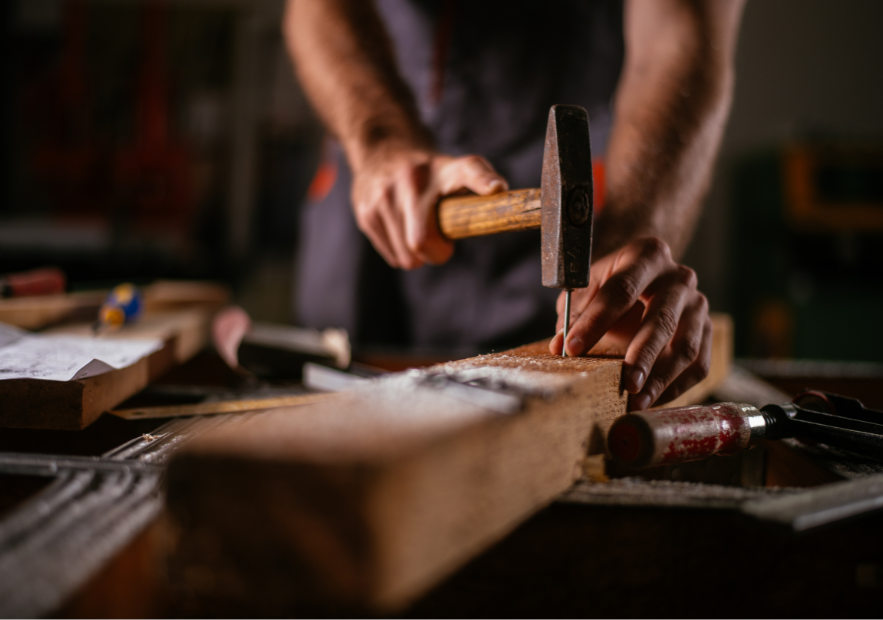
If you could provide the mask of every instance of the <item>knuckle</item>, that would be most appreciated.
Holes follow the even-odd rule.
[[[657,237],[648,237],[641,240],[641,252],[644,257],[653,260],[660,260],[670,258],[670,251],[667,244],[664,241]]]
[[[678,383],[682,384],[684,389],[690,388],[703,380],[708,376],[709,368],[707,363],[696,362],[687,370],[686,370],[678,380]]]
[[[683,338],[677,345],[676,350],[678,357],[689,362],[692,362],[698,358],[701,350],[701,344],[697,338]]]
[[[608,289],[608,294],[613,304],[618,307],[630,307],[637,298],[640,293],[639,284],[635,277],[629,274],[623,274],[615,280]]]
[[[407,167],[402,167],[396,170],[393,181],[390,185],[390,188],[399,193],[406,193],[415,188],[417,171],[413,168],[409,166]]]
[[[701,293],[697,293],[696,303],[699,309],[702,314],[708,314],[710,306],[707,297]],[[710,319],[707,319],[707,323],[708,323],[710,327]]]
[[[678,317],[675,312],[671,307],[665,306],[658,310],[656,318],[656,322],[662,332],[669,336],[669,337],[675,333],[678,325]]]
[[[677,278],[680,283],[689,288],[695,288],[698,282],[698,278],[696,273],[692,268],[682,265],[678,265],[677,270]]]
[[[488,160],[481,156],[477,155],[469,155],[464,157],[464,164],[466,173],[478,177],[482,177],[495,171]]]
[[[702,359],[696,363],[696,372],[697,382],[702,380],[706,378],[710,371],[710,359]]]
[[[371,227],[375,221],[378,213],[368,205],[362,204],[355,209],[355,215],[358,226],[363,231]]]
[[[483,157],[479,155],[473,154],[471,155],[467,155],[463,157],[464,164],[470,167],[487,167],[487,160]]]

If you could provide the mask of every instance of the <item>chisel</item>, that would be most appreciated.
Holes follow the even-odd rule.
[[[628,468],[640,468],[702,459],[715,455],[729,456],[755,446],[763,439],[803,438],[876,458],[883,458],[883,412],[867,409],[859,400],[825,392],[811,391],[799,395],[790,403],[765,406],[759,409],[747,404],[729,403],[655,410],[631,413],[617,420],[608,434],[608,447],[613,459]]]

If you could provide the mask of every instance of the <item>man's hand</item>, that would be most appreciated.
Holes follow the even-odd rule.
[[[453,243],[442,236],[437,225],[436,206],[441,197],[470,191],[480,195],[487,195],[507,190],[509,185],[484,158],[475,155],[454,157],[421,150],[410,150],[389,155],[366,158],[366,164],[354,170],[352,202],[358,226],[371,241],[374,247],[393,268],[414,269],[426,264],[442,264],[450,258],[453,252]]]
[[[616,107],[606,156],[607,194],[604,208],[594,220],[593,262],[589,287],[576,292],[567,352],[577,356],[590,350],[625,355],[622,384],[631,393],[630,408],[637,411],[673,399],[707,375],[711,352],[711,329],[707,300],[696,289],[696,277],[692,270],[676,263],[687,247],[706,192],[732,98],[735,46],[744,0],[627,0],[624,7],[625,61],[616,94]],[[561,354],[563,337],[559,332],[550,345],[552,353]],[[559,330],[563,327],[563,294],[558,302]]]
[[[602,258],[592,265],[589,287],[572,293],[571,326],[566,344],[568,355],[582,355],[597,345],[605,352],[625,352],[622,383],[630,394],[630,410],[644,410],[656,402],[663,403],[675,398],[707,375],[710,363],[712,329],[706,297],[697,291],[696,275],[692,270],[673,261],[669,247],[660,239],[651,237],[632,241],[619,250]],[[558,333],[550,344],[550,351],[558,356],[562,353],[564,293],[558,299]]]
[[[361,0],[288,0],[284,30],[301,82],[319,114],[344,148],[354,177],[351,196],[357,224],[390,266],[406,269],[447,262],[453,251],[453,244],[441,236],[437,226],[436,205],[441,197],[469,190],[483,196],[508,189],[507,183],[484,158],[476,156],[452,157],[435,152],[431,134],[422,121],[413,94],[399,73],[391,40],[373,2]]]

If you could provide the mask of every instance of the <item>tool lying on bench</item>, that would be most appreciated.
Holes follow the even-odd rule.
[[[541,188],[511,191],[487,196],[453,197],[440,201],[438,212],[440,232],[452,240],[504,232],[541,228],[542,234],[542,284],[547,287],[566,290],[564,340],[566,344],[570,318],[570,296],[573,289],[588,287],[589,278],[593,216],[593,188],[592,161],[587,113],[582,107],[570,105],[555,105],[550,109],[544,153]]]
[[[64,293],[67,283],[65,273],[55,267],[44,267],[23,272],[0,275],[0,297],[22,297],[51,295]]]
[[[825,392],[809,391],[796,396],[791,403],[764,406],[760,410],[748,404],[728,403],[647,411],[628,414],[615,422],[608,436],[608,446],[612,457],[626,467],[637,468],[703,459],[716,454],[729,456],[756,445],[763,439],[802,438],[876,458],[883,458],[883,412],[869,410],[858,400]]]

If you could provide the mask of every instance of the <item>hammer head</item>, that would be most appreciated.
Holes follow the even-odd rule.
[[[588,287],[589,278],[593,216],[593,187],[592,162],[587,111],[581,107],[570,105],[555,105],[550,110],[544,152],[541,191],[542,221],[541,225],[543,285],[550,288],[569,289]]]

